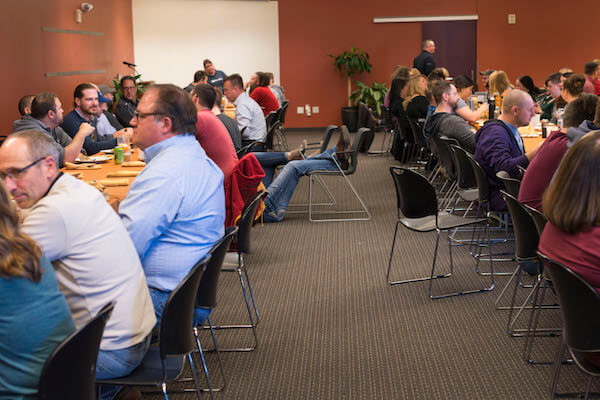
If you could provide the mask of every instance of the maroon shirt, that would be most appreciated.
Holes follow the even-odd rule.
[[[237,155],[230,136],[226,128],[216,116],[209,110],[202,110],[197,113],[197,131],[195,136],[199,143],[206,153],[208,157],[218,165],[224,174],[224,182],[227,182],[232,171],[238,161]]]
[[[269,87],[256,87],[249,96],[257,102],[262,109],[265,116],[267,116],[270,112],[279,110],[279,104],[275,96]]]
[[[530,163],[522,180],[519,192],[518,200],[522,203],[541,211],[542,207],[542,196],[549,185],[563,157],[567,150],[567,143],[568,139],[565,133],[559,131],[555,131],[546,139]]]

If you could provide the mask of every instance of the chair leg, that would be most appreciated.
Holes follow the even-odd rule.
[[[247,271],[247,269],[242,260],[242,269],[244,273],[246,281],[250,295],[250,299],[251,299],[256,317],[255,326],[259,325],[260,319],[260,315],[257,306],[250,280]]]
[[[216,351],[223,380],[223,386],[220,388],[213,388],[205,358],[204,351],[200,342],[199,335],[199,331],[197,326],[193,330],[197,346],[197,349],[201,359],[204,372],[208,385],[208,389],[202,388],[201,390],[205,392],[210,392],[212,393],[223,390],[225,386],[225,376],[223,370],[220,356],[220,352],[215,340],[214,332],[211,328],[211,332],[213,335],[213,342],[215,342],[215,351]]]
[[[429,276],[418,278],[396,281],[390,281],[390,274],[392,262],[395,246],[398,230],[400,222],[398,220],[396,224],[392,246],[390,254],[387,272],[387,284],[394,285],[408,283],[425,281],[433,279],[444,278],[451,276],[451,273],[445,274],[439,274],[435,276]]]
[[[441,295],[432,296],[432,286],[433,280],[430,280],[429,291],[429,297],[432,299],[438,299],[468,294],[484,292],[493,290],[494,286],[493,273],[493,266],[491,258],[490,260],[491,282],[490,286],[480,289],[476,289],[457,292],[449,293]],[[432,278],[434,273],[440,236],[441,234],[440,230],[436,228],[437,236],[436,245],[434,255],[434,259],[432,267]],[[450,261],[450,268],[451,274],[453,271],[453,266],[452,247],[450,237],[448,236],[449,255]]]
[[[551,399],[554,400],[557,394],[556,390],[558,383],[562,361],[565,352],[566,346],[566,338],[563,331],[561,342],[559,346],[555,362],[554,367],[551,384]]]
[[[190,366],[191,371],[194,381],[198,398],[200,400],[202,399],[202,391],[199,384],[197,375],[197,371],[193,361],[192,353],[188,353],[188,359]],[[206,365],[202,351],[201,353],[202,361],[204,365],[205,371],[207,375],[207,379],[210,390],[211,399],[214,400],[214,394],[212,391],[210,380],[208,377],[208,373],[206,369]],[[165,394],[166,392],[166,384],[165,386]]]

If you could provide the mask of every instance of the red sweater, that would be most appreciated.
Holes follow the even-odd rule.
[[[522,180],[519,192],[518,200],[522,203],[528,205],[541,211],[542,205],[542,197],[557,169],[563,157],[567,150],[567,142],[568,140],[567,135],[559,131],[555,131],[546,139],[530,163]]]
[[[225,191],[225,203],[226,209],[225,228],[236,224],[241,215],[245,202],[258,191],[258,189],[262,184],[262,179],[265,175],[264,171],[253,153],[248,153],[236,164],[228,180],[224,181]],[[261,215],[264,210],[264,203],[261,201],[262,205],[257,210],[257,215]]]
[[[270,112],[279,110],[279,105],[277,100],[275,96],[272,92],[269,87],[256,87],[249,96],[257,102],[262,109],[265,116],[267,116]]]
[[[202,110],[197,113],[198,116],[196,138],[211,160],[213,160],[221,169],[224,175],[224,182],[228,181],[231,172],[237,163],[238,159],[234,146],[226,128],[220,120],[209,110]]]

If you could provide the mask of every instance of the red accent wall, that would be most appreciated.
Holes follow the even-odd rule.
[[[368,83],[385,81],[389,88],[391,71],[398,64],[412,66],[412,60],[420,51],[421,23],[405,23],[373,24],[373,17],[451,15],[478,14],[477,54],[480,71],[489,68],[505,70],[512,82],[520,75],[530,74],[537,85],[542,85],[546,76],[566,65],[581,73],[585,62],[600,57],[600,42],[593,39],[598,16],[598,5],[596,1],[582,0],[570,6],[561,1],[483,0],[458,0],[443,2],[418,2],[378,0],[365,1],[329,0],[279,0],[280,58],[281,81],[291,105],[286,118],[286,127],[316,127],[341,123],[340,108],[346,104],[346,78],[334,68],[330,54],[337,54],[354,44],[369,53],[374,67],[371,72],[357,78]],[[296,108],[307,104],[320,106],[320,113],[308,116],[296,114]],[[510,12],[516,14],[517,25],[507,25],[507,16]],[[577,13],[576,21],[567,14]]]
[[[42,91],[53,91],[59,96],[66,113],[72,108],[73,90],[81,82],[109,83],[117,73],[128,74],[130,70],[120,62],[124,60],[133,61],[133,34],[131,0],[110,0],[92,1],[95,9],[83,15],[83,21],[79,24],[75,22],[75,9],[81,6],[82,0],[22,0],[7,2],[0,14],[0,48],[3,54],[3,60],[0,64],[0,75],[3,83],[2,104],[0,108],[0,135],[12,132],[12,121],[19,118],[17,106],[19,98],[26,94],[35,94]],[[83,70],[102,70],[106,70],[105,74],[79,75],[59,77],[46,77],[45,72],[53,72]],[[104,36],[94,36],[74,34],[43,32],[42,27],[99,32],[104,32]]]

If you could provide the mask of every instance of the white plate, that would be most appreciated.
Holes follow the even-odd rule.
[[[101,150],[102,153],[109,154],[114,154],[114,149],[108,149],[104,150]]]
[[[102,163],[113,159],[113,157],[109,156],[92,156],[85,159],[76,158],[75,163]]]

